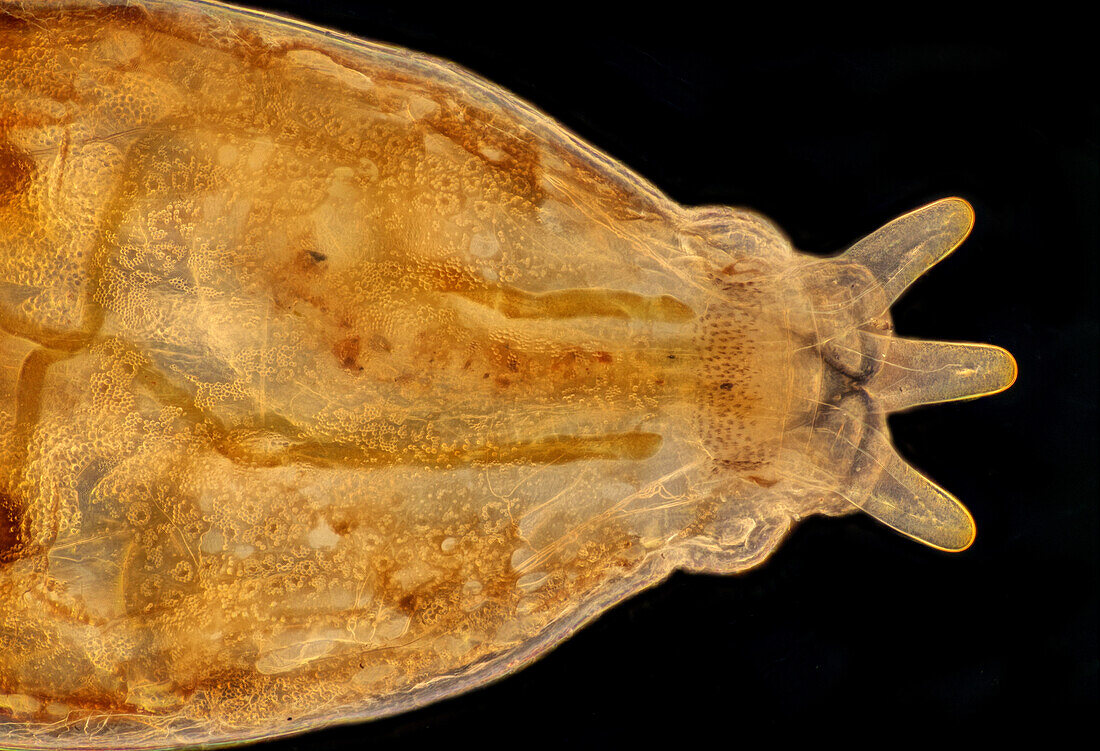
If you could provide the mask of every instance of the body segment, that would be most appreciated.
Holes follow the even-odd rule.
[[[904,533],[947,550],[969,546],[974,526],[964,508],[893,454],[883,423],[885,411],[1005,389],[1016,373],[1010,357],[997,348],[907,341],[892,336],[887,308],[908,283],[964,239],[974,218],[966,202],[949,198],[900,219],[831,260],[800,255],[765,218],[729,207],[683,208],[526,105],[445,62],[214,3],[24,3],[0,6],[0,535],[0,743],[22,747],[139,747],[242,741],[397,712],[496,678],[539,654],[599,611],[678,569],[735,573],[764,559],[797,518],[863,509]]]

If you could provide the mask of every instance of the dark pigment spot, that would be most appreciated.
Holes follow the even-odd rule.
[[[0,144],[0,207],[11,204],[28,189],[33,171],[33,163],[28,155],[11,147],[7,144]]]
[[[16,500],[0,491],[0,564],[10,563],[21,557],[24,551],[24,543],[22,528],[23,510]]]
[[[358,336],[351,336],[341,340],[334,345],[333,350],[335,356],[343,368],[350,370],[359,370],[363,369],[358,365],[358,359],[360,352],[360,340]]]

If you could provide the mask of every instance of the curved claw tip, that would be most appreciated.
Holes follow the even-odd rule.
[[[1015,383],[1018,377],[1019,371],[1017,362],[1013,355],[1006,349],[993,345],[986,345],[989,349],[995,351],[1000,361],[994,365],[995,370],[1000,374],[1001,378],[996,389],[980,395],[979,396],[994,394],[1008,389]]]
[[[974,225],[976,217],[976,213],[971,203],[963,198],[955,196],[943,199],[932,204],[933,205],[940,205],[951,208],[955,213],[966,220],[966,233],[968,234]]]

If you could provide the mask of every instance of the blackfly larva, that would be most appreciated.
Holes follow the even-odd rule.
[[[765,560],[797,519],[862,510],[902,533],[941,550],[965,550],[975,535],[968,511],[894,453],[883,415],[917,405],[996,393],[1013,383],[1016,363],[1000,348],[894,337],[888,309],[904,288],[966,238],[974,216],[966,201],[948,197],[895,220],[833,258],[801,255],[767,219],[739,208],[683,208],[531,107],[450,63],[269,15],[210,2],[31,1],[0,4],[0,745],[21,748],[145,748],[240,742],[391,714],[478,686],[532,660],[606,608],[677,570],[736,573]]]

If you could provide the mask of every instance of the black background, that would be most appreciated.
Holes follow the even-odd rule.
[[[936,16],[928,6],[903,18],[806,18],[782,6],[749,17],[744,8],[624,7],[617,13],[536,4],[427,6],[422,4],[251,2],[358,35],[449,58],[529,101],[684,204],[724,203],[748,206],[772,218],[802,250],[832,254],[901,213],[943,196],[960,195],[973,203],[978,221],[971,239],[912,288],[893,310],[902,335],[996,343],[1015,353],[1021,370],[1017,385],[998,397],[926,408],[889,419],[900,453],[967,503],[979,525],[977,543],[965,554],[947,555],[911,543],[862,515],[803,522],[766,564],[736,578],[678,575],[601,616],[541,660],[492,686],[397,717],[271,743],[271,751],[401,744],[624,746],[670,737],[697,744],[709,736],[729,746],[761,734],[778,742],[870,733],[886,741],[926,731],[944,742],[961,730],[1042,726],[1053,739],[1097,709],[1097,502],[1097,229],[1100,120],[1093,59],[1068,20],[1040,11],[1006,29],[1003,18]]]

